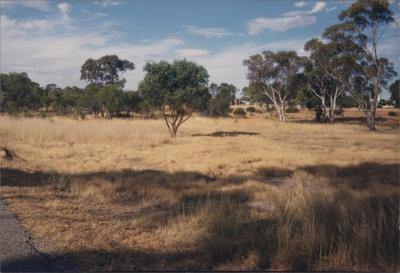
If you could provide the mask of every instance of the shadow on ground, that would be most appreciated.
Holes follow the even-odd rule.
[[[215,132],[207,134],[193,134],[191,135],[196,137],[199,136],[220,137],[232,137],[244,135],[245,136],[250,136],[259,135],[259,133],[242,131],[215,131]]]
[[[354,227],[358,224],[374,224],[382,226],[381,231],[373,230],[372,238],[379,238],[370,242],[362,259],[363,248],[348,251],[358,251],[354,259],[362,258],[361,263],[376,265],[382,261],[370,260],[371,256],[379,257],[389,264],[396,260],[399,254],[398,235],[397,229],[398,221],[398,209],[393,209],[393,204],[398,204],[399,198],[397,194],[384,197],[380,196],[362,195],[360,201],[355,202],[350,193],[339,191],[333,197],[333,201],[314,199],[302,216],[293,220],[293,239],[286,241],[288,252],[280,252],[281,226],[288,219],[275,216],[265,219],[243,217],[235,214],[235,210],[251,199],[251,194],[242,190],[232,190],[222,193],[215,190],[224,185],[234,185],[253,180],[279,187],[279,180],[296,179],[295,172],[304,172],[314,178],[325,177],[333,187],[343,187],[357,191],[370,190],[372,194],[376,187],[390,185],[398,188],[399,164],[382,164],[374,162],[366,162],[344,167],[332,165],[301,166],[295,169],[275,168],[266,167],[260,168],[251,175],[220,177],[213,177],[197,172],[167,172],[153,169],[139,171],[129,170],[114,172],[99,172],[71,175],[57,173],[1,168],[1,186],[24,187],[38,187],[52,185],[62,191],[68,189],[68,183],[95,180],[117,183],[124,181],[114,194],[129,191],[131,186],[150,187],[176,192],[193,189],[191,194],[181,195],[176,202],[187,210],[186,215],[193,213],[196,204],[203,204],[210,198],[217,203],[221,200],[232,207],[205,222],[208,232],[199,244],[190,249],[178,249],[174,252],[159,251],[155,252],[141,252],[115,246],[113,252],[102,249],[84,250],[74,253],[64,253],[52,258],[56,260],[73,260],[81,258],[83,270],[207,270],[218,269],[226,263],[248,265],[242,268],[238,266],[238,270],[261,269],[270,269],[277,255],[286,255],[284,269],[298,271],[314,270],[319,261],[320,251],[324,250],[328,255],[334,255],[337,248],[334,242],[339,242],[344,233],[347,241],[358,240],[359,234],[351,229],[343,231],[338,224],[344,215],[353,221]],[[159,212],[168,208],[155,206],[145,207],[130,215],[111,215],[130,222],[133,218],[149,217],[152,225],[162,225],[180,215],[172,214],[160,216]],[[313,245],[302,245],[298,243],[303,238],[296,235],[308,226],[303,223],[308,211],[313,212],[315,223],[320,233],[332,237],[332,244],[323,249],[326,237],[316,238]],[[40,262],[33,257],[27,257],[6,262],[1,265],[1,271],[11,271],[19,264]],[[210,184],[216,186],[207,192],[195,191],[196,187]],[[347,270],[348,268],[328,268],[332,270]],[[98,214],[107,214],[111,212],[100,210]],[[365,215],[361,218],[360,211],[364,211]],[[385,221],[379,222],[383,214]],[[250,258],[253,252],[256,258]],[[342,212],[344,205],[346,213]],[[22,194],[19,198],[25,198]]]
[[[366,119],[365,117],[341,117],[339,116],[335,118],[335,123],[358,124],[367,124]],[[294,119],[289,122],[305,124],[321,124],[321,122],[319,122],[314,119],[310,120],[311,119]],[[379,123],[385,123],[392,120],[384,117],[376,117],[376,122]]]
[[[260,182],[268,183],[269,179],[284,178],[290,177],[297,171],[302,171],[315,176],[321,176],[331,178],[330,182],[333,184],[344,184],[350,186],[355,189],[367,189],[372,183],[386,185],[398,185],[400,173],[400,165],[392,163],[390,164],[383,164],[375,162],[364,162],[357,165],[341,166],[329,165],[329,164],[301,166],[295,169],[291,169],[271,167],[262,167],[258,169],[251,175],[232,175],[224,177],[219,177],[207,175],[200,172],[190,171],[185,171],[169,172],[151,169],[135,171],[136,170],[126,170],[111,172],[94,172],[70,175],[54,172],[33,171],[10,168],[0,168],[1,176],[1,186],[11,186],[24,187],[41,186],[68,183],[68,181],[77,179],[81,181],[89,180],[99,178],[114,182],[122,180],[135,182],[140,181],[146,181],[147,185],[156,185],[165,186],[175,189],[179,189],[186,184],[192,185],[199,182],[227,184],[239,184],[249,180],[256,180]]]

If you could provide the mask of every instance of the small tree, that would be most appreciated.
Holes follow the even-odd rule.
[[[93,113],[95,117],[97,117],[101,110],[101,104],[97,95],[100,91],[102,87],[101,85],[92,83],[93,84],[88,84],[84,89],[83,104],[90,112],[92,115]]]
[[[266,51],[261,54],[251,56],[248,60],[244,60],[244,65],[248,66],[248,72],[247,76],[250,81],[250,83],[262,89],[264,93],[273,103],[277,112],[281,122],[285,122],[285,110],[289,100],[295,95],[295,89],[293,85],[296,81],[299,72],[304,65],[304,59],[300,57],[293,51],[282,51],[275,53],[270,51]]]
[[[137,91],[127,91],[123,94],[125,95],[124,104],[127,109],[129,117],[130,113],[128,112],[139,112],[140,108],[140,103],[141,103],[143,99],[142,98]]]
[[[191,117],[194,111],[200,111],[205,109],[210,98],[210,94],[207,85],[209,76],[205,68],[187,60],[175,61],[171,64],[164,61],[157,63],[147,63],[144,68],[146,74],[144,79],[139,86],[139,90],[142,95],[149,103],[152,107],[160,110],[163,116],[171,136],[175,138],[178,128]]]
[[[113,118],[121,109],[124,103],[124,93],[119,85],[105,85],[96,95],[98,101],[103,108],[103,112],[104,112],[106,117],[111,118]]]
[[[209,86],[212,96],[205,111],[205,114],[213,117],[226,116],[228,115],[231,103],[234,99],[237,88],[233,84],[222,83],[218,86],[214,83]]]

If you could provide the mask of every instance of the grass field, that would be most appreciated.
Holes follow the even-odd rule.
[[[18,155],[12,160],[1,160],[1,193],[37,241],[46,242],[42,250],[56,258],[74,259],[83,269],[100,270],[244,270],[262,269],[285,270],[355,270],[372,271],[399,270],[399,150],[398,117],[387,117],[385,110],[380,111],[381,120],[377,132],[369,132],[366,126],[356,123],[358,114],[355,110],[345,113],[345,121],[332,125],[311,123],[312,112],[292,114],[287,124],[279,124],[266,113],[250,115],[245,119],[225,118],[221,119],[193,118],[183,125],[176,138],[170,138],[163,120],[75,120],[55,117],[50,119],[0,117],[0,146],[6,146]]]

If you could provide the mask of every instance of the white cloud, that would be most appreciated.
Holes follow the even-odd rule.
[[[303,10],[297,10],[289,12],[284,13],[283,16],[293,17],[296,16],[305,16],[321,12],[325,10],[328,11],[336,9],[336,7],[331,7],[333,8],[328,9],[326,3],[321,1],[319,1],[315,3],[311,10],[301,11]]]
[[[327,5],[325,2],[319,1],[318,2],[317,1],[311,11],[313,13],[317,13],[322,11],[326,9]]]
[[[307,10],[303,11],[299,10],[283,13],[282,17],[274,18],[258,18],[247,22],[247,26],[248,32],[251,35],[259,34],[264,29],[269,29],[275,32],[285,31],[289,29],[301,27],[305,27],[313,24],[316,22],[316,18],[314,14],[321,12],[325,10],[332,10],[337,8],[335,7],[328,9],[326,3],[322,1],[317,1],[314,5],[311,10]],[[301,1],[293,4],[298,7],[302,7],[306,5],[306,2]]]
[[[316,22],[316,18],[313,16],[294,16],[292,17],[266,18],[258,18],[251,21],[247,23],[248,33],[252,35],[258,34],[264,30],[262,29],[269,29],[274,32],[278,32],[285,31],[289,29],[301,27],[305,27],[313,24]]]
[[[92,2],[103,7],[113,6],[117,6],[122,5],[125,3],[119,0],[103,0],[101,1],[96,1]]]
[[[0,6],[1,8],[6,7],[18,6],[22,6],[38,10],[43,11],[49,11],[50,9],[50,5],[48,0],[1,0],[0,2]]]
[[[189,57],[193,57],[204,56],[208,55],[209,52],[207,50],[199,49],[177,49],[179,50],[175,50],[175,54],[180,57],[185,57],[183,58]]]
[[[169,37],[159,40],[134,43],[123,42],[111,33],[113,26],[101,26],[102,32],[77,28],[60,32],[58,28],[45,32],[32,32],[22,28],[20,20],[2,17],[1,29],[2,33],[2,41],[0,45],[1,71],[6,72],[27,72],[31,79],[43,85],[50,83],[55,83],[60,86],[73,85],[82,87],[86,84],[80,80],[80,67],[87,58],[98,58],[107,54],[117,54],[120,58],[127,59],[135,63],[136,69],[128,72],[124,76],[127,80],[126,89],[136,89],[139,82],[143,79],[144,75],[142,68],[146,62],[163,60],[172,61],[176,58],[187,58],[205,66],[210,75],[210,80],[216,82],[229,82],[240,88],[247,85],[246,68],[242,65],[242,61],[252,55],[267,50],[293,50],[300,51],[306,40],[281,41],[267,44],[248,44],[227,48],[218,52],[209,52],[203,49],[186,48],[183,40],[175,37]]]
[[[189,25],[184,27],[186,31],[186,32],[191,34],[201,36],[207,38],[221,38],[225,36],[233,35],[234,34],[230,32],[223,28],[205,28]]]
[[[57,7],[62,14],[62,15],[67,16],[68,12],[69,14],[70,8],[71,8],[69,4],[64,2],[65,3],[59,3],[57,6]]]
[[[252,43],[244,44],[238,46],[226,48],[224,50],[205,56],[189,57],[188,59],[196,62],[204,66],[208,71],[210,75],[210,82],[220,83],[225,82],[231,83],[240,89],[249,84],[246,78],[247,68],[243,64],[243,60],[248,58],[252,55],[269,50],[274,51],[289,50],[293,50],[299,53],[307,40],[307,39],[302,40],[286,40],[263,44],[256,44]]]
[[[302,1],[294,3],[294,6],[299,7],[303,7],[308,4],[304,1]]]
[[[141,68],[147,61],[158,61],[162,59],[172,61],[175,55],[175,51],[185,44],[180,38],[170,37],[146,43],[140,43],[134,44],[120,41],[118,34],[113,31],[113,24],[104,24],[98,27],[99,31],[82,28],[80,23],[76,28],[73,20],[67,24],[61,25],[56,17],[47,20],[46,25],[59,27],[50,27],[47,31],[31,30],[27,27],[28,23],[32,25],[34,21],[21,21],[2,15],[1,22],[2,43],[0,45],[0,71],[5,72],[27,72],[31,79],[43,85],[50,83],[55,83],[61,86],[71,85],[84,86],[84,82],[80,81],[80,67],[87,58],[98,58],[107,54],[116,54],[120,57],[134,62],[137,68],[125,74],[127,81],[127,88],[135,88],[139,81],[143,79],[144,73]]]

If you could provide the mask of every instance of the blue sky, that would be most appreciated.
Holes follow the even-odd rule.
[[[137,85],[144,75],[142,68],[146,62],[187,58],[205,66],[210,74],[210,81],[218,83],[224,82],[233,83],[239,88],[247,85],[246,70],[242,63],[243,59],[265,50],[295,50],[301,55],[306,54],[302,49],[305,42],[314,37],[319,37],[327,26],[339,22],[337,16],[344,9],[350,5],[352,1],[342,1],[240,0],[131,0],[93,0],[71,1],[41,0],[13,1],[1,0],[1,56],[0,67],[2,72],[27,72],[32,79],[40,84],[55,83],[60,86],[73,85],[82,87],[86,84],[79,79],[80,66],[88,58],[97,58],[107,54],[116,54],[135,63],[136,69],[124,75],[127,80],[126,89],[136,89]],[[381,54],[391,59],[399,73],[399,27],[393,23],[382,38]],[[400,3],[393,1],[391,7],[395,12],[398,23]]]

